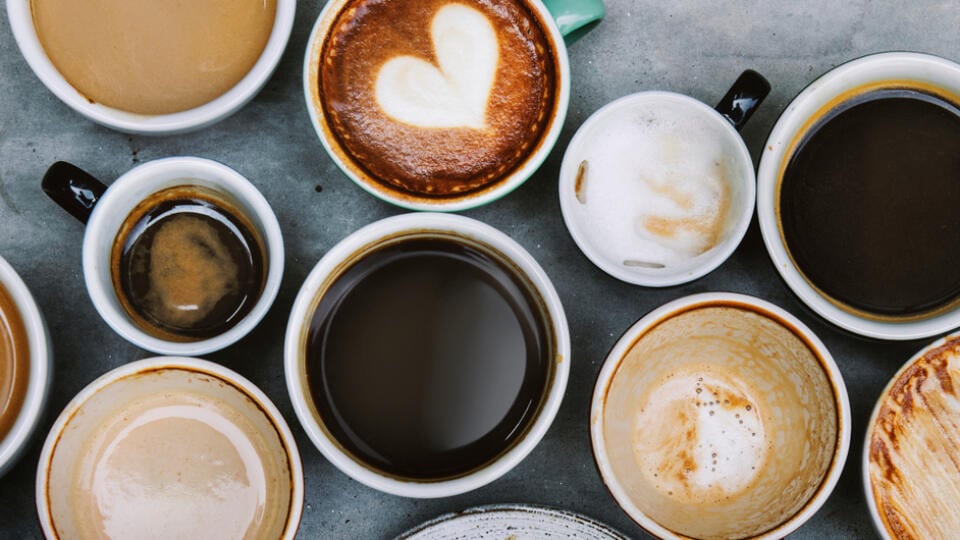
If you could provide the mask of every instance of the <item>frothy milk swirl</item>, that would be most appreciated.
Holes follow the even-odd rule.
[[[383,111],[395,120],[416,126],[430,128],[468,127],[478,129],[486,129],[486,109],[496,72],[499,52],[496,34],[488,18],[478,10],[459,4],[449,4],[438,10],[432,20],[430,29],[437,66],[419,57],[406,55],[394,57],[383,65],[376,79],[376,99]]]

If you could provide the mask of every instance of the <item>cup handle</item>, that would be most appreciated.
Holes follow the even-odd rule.
[[[553,17],[567,46],[571,45],[592,30],[605,16],[606,11],[602,0],[542,0]]]
[[[86,224],[94,207],[107,188],[106,186],[88,173],[70,163],[59,161],[49,167],[42,179],[42,189],[52,200],[81,222]]]
[[[759,105],[769,93],[771,89],[769,82],[756,71],[748,69],[743,72],[716,106],[715,109],[731,123],[738,132],[746,123]]]

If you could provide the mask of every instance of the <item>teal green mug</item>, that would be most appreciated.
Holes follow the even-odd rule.
[[[532,176],[548,156],[560,133],[568,107],[571,75],[566,47],[590,31],[606,15],[602,0],[479,0],[467,3],[454,0],[422,0],[415,2],[396,0],[331,0],[319,15],[306,49],[303,83],[307,109],[321,143],[335,164],[358,186],[382,200],[411,210],[458,211],[483,205],[508,194]]]

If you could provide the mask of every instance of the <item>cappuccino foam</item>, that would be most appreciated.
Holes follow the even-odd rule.
[[[572,157],[581,166],[575,186],[573,215],[590,244],[596,247],[602,257],[618,265],[670,268],[685,264],[721,243],[736,212],[730,207],[734,195],[730,180],[741,175],[725,134],[713,123],[704,121],[703,113],[661,98],[652,98],[603,111],[582,138]]]

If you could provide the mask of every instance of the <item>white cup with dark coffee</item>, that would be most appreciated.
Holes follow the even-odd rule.
[[[758,173],[757,213],[764,242],[777,271],[796,295],[820,316],[850,332],[879,339],[906,340],[935,336],[960,326],[960,275],[957,271],[957,255],[960,251],[960,222],[955,215],[960,202],[957,180],[960,170],[955,154],[960,141],[960,65],[943,58],[920,53],[892,52],[866,56],[838,66],[812,83],[791,102],[775,125],[764,147]]]
[[[54,163],[43,177],[43,189],[52,199],[86,225],[83,241],[83,274],[90,298],[103,319],[122,337],[142,348],[162,354],[193,356],[219,350],[236,342],[252,330],[266,314],[278,292],[284,268],[284,245],[275,213],[257,188],[235,170],[215,161],[192,157],[178,157],[155,160],[133,168],[108,187],[77,167],[64,162]]]
[[[6,0],[8,18],[20,51],[41,82],[66,105],[95,122],[123,132],[151,135],[179,133],[199,129],[231,115],[252,99],[268,80],[280,60],[292,29],[297,0],[222,0],[157,4],[148,2],[69,0]]]
[[[363,484],[391,494],[420,498],[445,497],[469,491],[494,481],[517,465],[542,439],[558,411],[570,371],[570,336],[561,302],[548,277],[527,251],[501,232],[476,220],[449,214],[415,213],[384,219],[358,230],[333,247],[308,275],[293,306],[284,342],[284,366],[288,390],[301,425],[322,454],[340,470]]]
[[[449,0],[431,0],[423,2],[369,2],[362,0],[329,1],[316,22],[306,52],[303,83],[307,109],[319,139],[332,159],[357,185],[381,199],[409,209],[455,211],[475,207],[497,199],[519,186],[537,170],[555,143],[565,119],[570,91],[570,70],[563,35],[579,37],[605,15],[601,0],[554,1],[555,15],[539,0],[486,0],[469,5]]]
[[[26,448],[36,425],[41,421],[41,416],[47,397],[53,370],[50,337],[40,310],[26,285],[10,264],[0,256],[0,477],[10,469]]]

